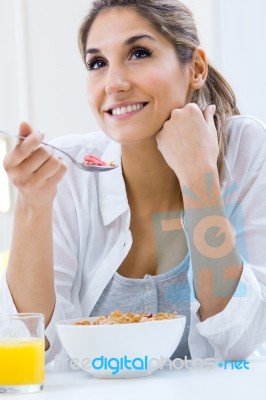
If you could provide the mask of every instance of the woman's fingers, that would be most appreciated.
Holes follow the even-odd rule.
[[[64,163],[53,155],[55,151],[49,147],[39,146],[25,159],[19,165],[9,169],[9,176],[12,181],[16,187],[27,187],[27,190],[29,187],[36,188],[41,187],[45,182],[46,180],[50,178],[54,175],[62,168],[62,172],[66,170],[66,167]]]
[[[4,161],[4,166],[7,171],[7,173],[10,169],[18,166],[29,157],[40,144],[43,138],[43,134],[37,133],[39,132],[33,132],[35,133],[30,133],[26,139],[18,139],[18,141],[16,145],[12,151],[7,155]]]
[[[53,153],[50,149],[44,149],[39,147],[34,151],[22,162],[17,166],[10,168],[9,172],[9,176],[14,185],[19,188],[28,185],[36,171],[37,171],[43,167],[47,161],[51,158]]]
[[[19,191],[24,203],[28,206],[41,209],[52,204],[56,191],[56,186],[66,172],[66,166],[62,160],[55,157],[53,148],[47,147],[41,144],[44,134],[37,132],[32,132],[30,125],[24,122],[20,124],[19,131],[20,135],[26,136],[26,139],[18,139],[17,143],[13,150],[5,157],[4,166],[8,174],[10,179]]]
[[[30,176],[29,184],[33,186],[33,187],[37,187],[41,188],[49,182],[54,182],[53,178],[55,178],[55,183],[59,183],[57,181],[57,177],[59,177],[63,176],[66,170],[66,166],[62,160],[52,156],[46,160],[39,169],[32,174]]]
[[[53,148],[43,146],[39,146],[32,152],[31,152],[29,156],[19,165],[20,167],[19,169],[21,174],[26,176],[31,174],[37,171],[47,160],[53,156],[54,152]]]
[[[67,170],[67,167],[65,163],[61,160],[56,160],[60,162],[60,165],[56,172],[52,175],[47,177],[45,181],[44,182],[43,189],[45,189],[45,187],[56,187],[56,185],[60,182],[64,175]]]
[[[23,136],[27,136],[33,132],[33,130],[30,125],[26,122],[21,122],[19,126],[19,135]],[[18,139],[19,144],[23,139]]]
[[[203,111],[204,118],[209,127],[215,128],[214,117],[216,110],[216,105],[210,105]]]

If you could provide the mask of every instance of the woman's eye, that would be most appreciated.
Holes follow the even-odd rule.
[[[136,48],[138,49],[134,49],[131,53],[131,55],[130,57],[134,59],[138,59],[150,57],[152,53],[152,51],[145,48]]]
[[[100,59],[91,59],[93,60],[89,60],[86,64],[86,68],[90,71],[96,70],[101,68],[105,67],[106,64],[104,60]]]

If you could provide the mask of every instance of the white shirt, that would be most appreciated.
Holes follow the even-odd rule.
[[[232,224],[237,210],[241,206],[244,222],[236,231],[237,243],[247,243],[242,252],[238,249],[244,262],[242,275],[236,292],[245,287],[245,295],[233,296],[223,311],[201,322],[198,316],[199,302],[196,300],[191,303],[191,324],[188,342],[192,358],[216,357],[226,359],[244,359],[266,340],[266,203],[266,127],[253,117],[237,116],[230,119],[230,127],[227,139],[227,148],[221,188],[225,204],[234,204],[229,210],[227,216]],[[121,167],[110,172],[95,174],[82,171],[70,164],[67,173],[58,186],[58,191],[54,204],[54,263],[56,303],[52,318],[45,332],[51,346],[46,353],[46,360],[51,361],[61,348],[56,334],[55,323],[60,320],[88,316],[111,278],[127,255],[132,245],[132,236],[130,230],[130,212]],[[83,135],[70,135],[56,139],[54,143],[81,160],[85,154],[92,154],[106,160],[114,160],[121,166],[121,146],[100,132]],[[0,283],[0,313],[9,314],[17,312],[4,275]]]

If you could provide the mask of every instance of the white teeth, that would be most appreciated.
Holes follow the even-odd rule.
[[[130,105],[126,107],[122,107],[122,108],[117,107],[112,110],[112,115],[124,115],[133,111],[136,111],[142,109],[144,107],[143,104],[139,103],[139,104]]]

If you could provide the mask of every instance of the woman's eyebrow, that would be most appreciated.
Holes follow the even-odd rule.
[[[133,36],[129,38],[124,42],[124,46],[129,46],[133,44],[137,41],[144,38],[147,39],[154,41],[155,41],[155,38],[146,34],[142,34],[144,35],[139,35]],[[100,49],[94,48],[90,48],[86,50],[85,55],[88,54],[97,54],[101,52]]]

